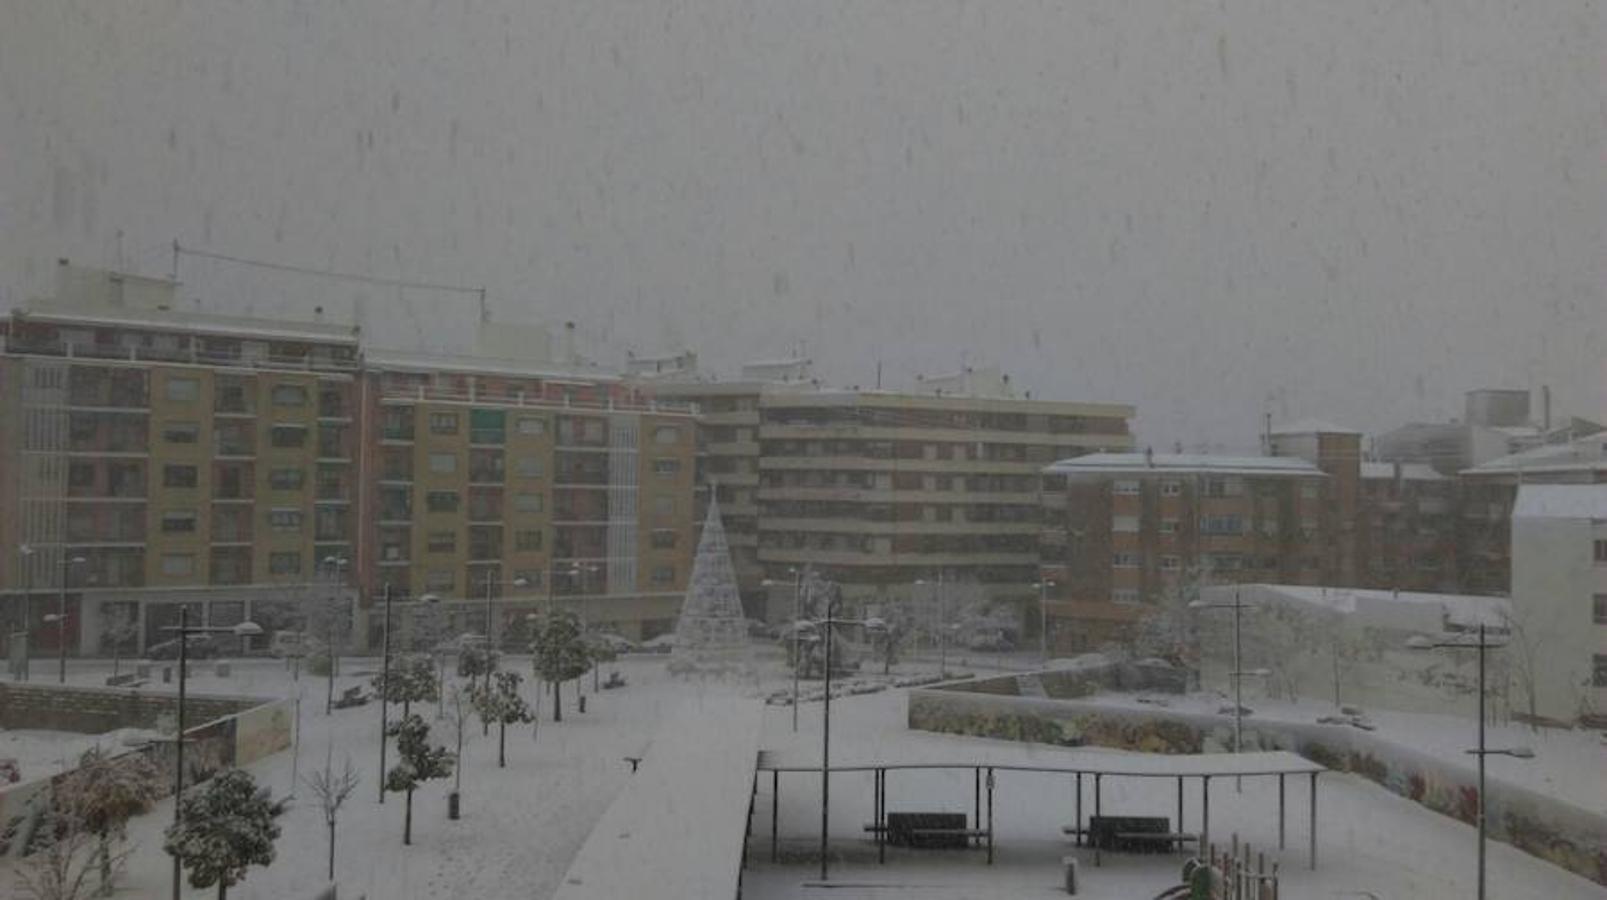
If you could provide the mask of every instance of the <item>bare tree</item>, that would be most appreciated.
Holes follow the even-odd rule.
[[[304,782],[318,800],[328,831],[328,880],[335,881],[336,840],[336,823],[339,809],[358,785],[360,777],[354,768],[349,755],[345,757],[342,769],[337,773],[332,766],[332,745],[326,752],[326,764],[322,770],[305,777]]]
[[[45,834],[42,845],[23,860],[16,870],[15,879],[18,896],[30,900],[79,900],[88,896],[91,875],[102,861],[119,870],[131,851],[125,848],[116,851],[109,860],[103,858],[96,838],[63,810],[50,807],[43,815],[36,834]]]
[[[130,643],[136,639],[138,632],[137,618],[129,607],[120,605],[109,618],[102,632],[101,641],[102,651],[109,646],[112,651],[114,666],[114,677],[120,674],[120,657]]]
[[[1532,730],[1538,731],[1538,678],[1540,649],[1538,640],[1527,628],[1522,616],[1515,616],[1502,612],[1502,621],[1510,636],[1507,652],[1497,656],[1504,656],[1511,678],[1516,680],[1528,718],[1528,723]]]

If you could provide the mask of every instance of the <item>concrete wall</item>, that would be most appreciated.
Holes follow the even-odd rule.
[[[243,766],[290,747],[294,728],[293,701],[284,699],[263,702],[258,698],[221,696],[189,696],[185,703],[186,715],[203,723],[186,729],[186,787],[204,781],[222,769]],[[128,690],[0,684],[0,728],[26,728],[99,733],[125,727],[152,728],[158,717],[176,710],[176,697],[144,695]],[[30,842],[41,814],[52,801],[54,787],[71,772],[20,782],[0,789],[0,857],[21,855],[34,849]],[[175,764],[172,742],[145,745],[118,756],[141,754],[150,758],[162,775],[162,796],[170,794]]]
[[[907,722],[911,729],[1070,746],[1095,745],[1152,753],[1179,754],[1231,750],[1232,720],[1224,716],[1128,709],[1084,701],[1005,696],[997,691],[981,693],[950,688],[911,690]],[[1267,721],[1248,718],[1243,721],[1244,748],[1251,750],[1288,750],[1335,770],[1357,774],[1440,813],[1472,824],[1478,797],[1475,771],[1349,727]],[[1489,836],[1603,885],[1607,885],[1607,812],[1591,810],[1492,779],[1486,797]]]
[[[1517,627],[1513,646],[1504,652],[1513,654],[1520,678],[1532,671],[1538,715],[1567,721],[1607,713],[1607,688],[1592,687],[1593,654],[1607,654],[1607,626],[1593,623],[1592,596],[1597,593],[1607,593],[1607,566],[1594,564],[1592,541],[1607,538],[1607,524],[1594,524],[1589,519],[1536,518],[1513,517],[1512,524],[1512,599]]]

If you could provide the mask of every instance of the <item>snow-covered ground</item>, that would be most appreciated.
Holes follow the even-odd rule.
[[[337,874],[343,898],[365,895],[372,900],[550,897],[591,829],[632,775],[623,757],[641,755],[668,713],[684,700],[714,698],[724,690],[669,678],[664,657],[640,656],[610,664],[629,680],[628,687],[591,696],[584,716],[574,712],[572,686],[566,688],[564,722],[550,722],[550,694],[541,698],[543,717],[535,736],[527,725],[509,733],[507,769],[496,769],[495,731],[486,739],[474,725],[465,752],[462,820],[446,819],[448,782],[429,783],[415,795],[413,847],[402,847],[402,797],[376,802],[378,707],[371,705],[323,714],[324,679],[304,676],[295,683],[281,664],[265,660],[234,664],[232,676],[220,679],[210,666],[197,669],[191,682],[196,691],[274,697],[303,694],[300,754],[282,753],[249,767],[255,776],[281,796],[292,791],[292,761],[303,776],[332,754],[337,764],[349,753],[364,781],[341,813]],[[1057,829],[1071,820],[1069,778],[1000,775],[997,798],[998,864],[987,868],[977,852],[891,851],[888,866],[878,866],[859,826],[870,818],[870,777],[845,775],[833,779],[833,884],[867,886],[824,890],[808,886],[819,874],[812,854],[819,828],[818,779],[804,774],[785,777],[779,813],[786,863],[768,863],[769,784],[761,780],[745,897],[1053,897],[1062,855],[1071,852]],[[1324,775],[1321,797],[1320,866],[1315,876],[1304,872],[1304,794],[1291,787],[1285,897],[1338,897],[1368,890],[1381,897],[1454,897],[1472,893],[1473,830],[1350,776]],[[310,793],[302,786],[285,818],[274,865],[255,870],[229,896],[246,900],[291,900],[312,895],[323,883],[327,836]],[[959,748],[976,739],[907,731],[905,691],[896,690],[833,701],[833,747],[883,751],[933,743]],[[1492,897],[1558,900],[1603,896],[1601,888],[1502,845],[1491,844]],[[173,808],[166,802],[130,826],[137,847],[119,897],[166,897],[172,868],[159,843]],[[1235,830],[1259,847],[1275,845],[1274,794],[1247,781],[1242,799],[1226,785],[1213,789],[1213,831],[1224,836]],[[1178,858],[1109,857],[1102,869],[1084,865],[1086,897],[1149,896],[1170,881]],[[889,778],[890,808],[971,809],[970,773],[932,773]],[[761,746],[807,752],[819,746],[821,704],[800,707],[800,731],[794,735],[788,706],[766,707]],[[1106,781],[1106,811],[1170,815],[1176,798],[1170,783]],[[110,665],[74,662],[69,675],[78,684],[98,684]],[[366,681],[374,660],[348,660],[336,689]],[[791,684],[774,657],[765,657],[772,670],[754,692],[767,693]],[[9,861],[0,861],[0,897],[11,888]],[[1198,796],[1190,792],[1187,815],[1198,815]],[[209,897],[216,893],[185,888],[184,897]],[[972,657],[967,668],[981,672],[988,661]],[[450,741],[441,723],[434,738]]]

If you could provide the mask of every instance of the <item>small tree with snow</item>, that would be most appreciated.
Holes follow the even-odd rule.
[[[360,778],[353,766],[349,755],[345,759],[342,769],[337,772],[332,765],[332,746],[326,754],[326,762],[323,770],[304,777],[304,782],[318,800],[328,831],[328,880],[335,881],[335,869],[336,822],[339,809],[358,785]]]
[[[411,711],[411,703],[437,700],[439,694],[439,687],[433,665],[427,656],[417,655],[406,655],[391,663],[388,677],[383,673],[375,676],[372,683],[385,702],[400,703],[403,707],[404,717]]]
[[[411,813],[413,792],[424,782],[452,774],[454,759],[453,754],[444,747],[429,745],[429,726],[418,714],[408,713],[403,719],[391,725],[387,732],[396,738],[400,761],[386,775],[386,790],[406,793],[403,845],[411,844]]]
[[[46,808],[37,825],[30,852],[18,865],[15,876],[17,895],[28,900],[78,900],[87,896],[91,875],[97,867],[98,845],[95,837],[58,806],[52,805]],[[127,851],[121,851],[113,858],[113,864],[119,867],[127,855]]]
[[[227,889],[243,879],[249,866],[270,864],[275,858],[274,843],[281,833],[276,820],[285,810],[286,804],[271,799],[267,788],[259,788],[250,774],[240,769],[230,769],[217,774],[207,782],[186,792],[180,801],[180,820],[167,828],[164,849],[190,871],[189,884],[202,889],[217,884],[219,900],[224,900]]]
[[[99,861],[99,889],[102,896],[111,894],[116,860],[120,858],[117,845],[126,837],[126,824],[129,819],[150,810],[161,794],[162,779],[154,764],[144,754],[132,753],[110,758],[97,746],[83,753],[76,769],[58,782],[55,788],[55,802],[66,814],[66,821],[92,835],[96,842],[96,855]]]
[[[567,611],[553,611],[534,626],[531,649],[535,674],[553,687],[554,721],[562,721],[560,684],[584,675],[591,665],[591,656],[578,617]]]
[[[506,727],[510,724],[530,723],[534,717],[531,709],[519,692],[522,676],[515,672],[504,671],[495,673],[491,689],[487,691],[483,685],[471,686],[472,701],[483,722],[488,725],[494,723],[499,726],[498,757],[499,768],[505,768],[505,745]]]
[[[102,631],[101,640],[102,650],[111,649],[113,655],[114,669],[113,676],[120,675],[120,660],[122,653],[134,643],[138,635],[138,625],[137,618],[131,610],[126,607],[120,606],[112,613]]]

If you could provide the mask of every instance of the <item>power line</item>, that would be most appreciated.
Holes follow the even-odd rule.
[[[178,280],[177,263],[180,256],[189,256],[273,270],[395,287],[443,291],[475,295],[484,300],[485,289],[464,286],[402,280],[371,276],[251,259],[213,252],[183,247],[175,240],[172,246],[174,257],[173,280]]]

